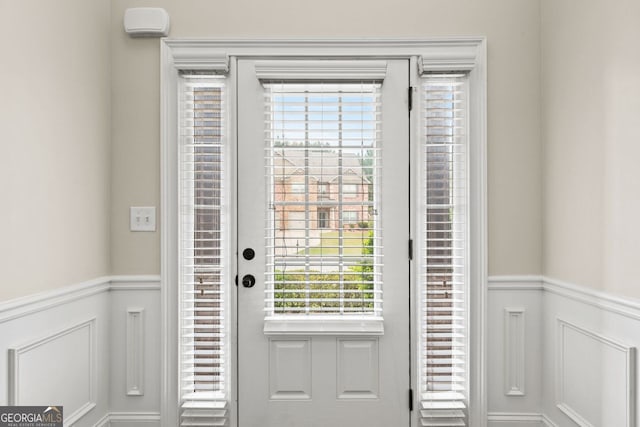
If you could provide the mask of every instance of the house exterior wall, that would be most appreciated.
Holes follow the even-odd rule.
[[[275,202],[286,202],[299,203],[299,205],[290,205],[276,206],[276,225],[280,230],[284,230],[297,227],[293,222],[304,216],[306,211],[305,202],[312,204],[309,208],[309,225],[310,229],[326,228],[335,230],[340,228],[340,217],[337,206],[324,207],[319,204],[323,201],[338,202],[340,195],[340,185],[336,182],[321,183],[314,179],[309,179],[309,190],[302,193],[296,191],[295,185],[305,186],[305,179],[303,175],[294,175],[285,181],[279,180],[274,183],[274,195]],[[348,229],[357,227],[359,223],[369,222],[369,209],[358,205],[368,201],[369,195],[368,185],[358,184],[350,184],[356,186],[356,192],[352,194],[346,194],[343,189],[342,202],[345,204],[341,207],[343,212],[354,212],[355,220],[343,222],[343,228]],[[319,213],[322,209],[329,212],[329,217],[325,227],[319,227]]]

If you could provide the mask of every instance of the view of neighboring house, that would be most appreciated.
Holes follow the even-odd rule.
[[[275,150],[274,163],[274,199],[276,207],[276,225],[279,230],[304,230],[306,221],[310,230],[336,230],[340,228],[354,228],[370,220],[370,208],[369,194],[370,180],[365,175],[361,161],[362,157],[342,149],[341,153],[331,149],[298,149],[284,148]]]
[[[272,163],[273,175],[274,233],[285,253],[295,253],[304,246],[309,247],[319,245],[322,232],[359,230],[369,228],[373,203],[370,199],[371,180],[367,175],[360,149],[344,149],[340,150],[325,148],[276,147],[273,151]]]

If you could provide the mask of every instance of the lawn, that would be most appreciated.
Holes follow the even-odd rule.
[[[350,230],[343,232],[342,241],[343,255],[349,255],[354,256],[362,255],[362,251],[364,244],[367,239],[369,234],[369,230]],[[321,241],[319,245],[308,249],[308,254],[316,256],[335,256],[339,255],[339,231],[329,231],[321,234]],[[302,255],[306,253],[304,249],[298,253]]]

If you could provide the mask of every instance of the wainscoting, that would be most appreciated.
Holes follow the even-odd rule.
[[[640,303],[537,276],[490,277],[488,297],[488,427],[638,427],[638,377],[636,348],[640,346]],[[160,303],[159,276],[134,276],[100,278],[56,291],[0,304],[0,391],[0,404],[64,405],[65,425],[83,427],[156,427],[160,425]]]
[[[65,426],[159,426],[160,378],[160,345],[159,276],[137,276],[132,277],[104,277],[58,290],[15,300],[0,304],[0,385],[0,405],[14,404],[25,405],[64,405]]]
[[[488,333],[489,426],[604,427],[634,427],[638,424],[637,368],[636,349],[640,344],[640,303],[543,277],[490,277]]]

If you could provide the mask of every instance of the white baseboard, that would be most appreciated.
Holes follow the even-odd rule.
[[[542,414],[542,425],[545,427],[558,427],[546,414]]]
[[[488,413],[488,427],[528,427],[532,426],[549,427],[558,427],[546,414],[534,413],[519,413],[497,412]]]
[[[544,427],[543,415],[538,413],[521,413],[499,412],[492,412],[488,414],[488,427]]]
[[[110,414],[105,414],[98,422],[94,424],[94,427],[110,427]]]
[[[124,427],[131,426],[135,427],[152,426],[156,427],[160,425],[160,414],[153,412],[113,412],[107,414],[98,421],[93,427],[117,427],[115,426]]]

